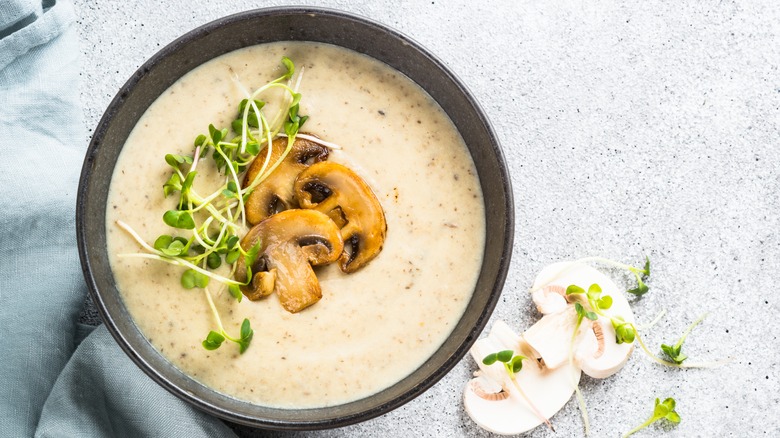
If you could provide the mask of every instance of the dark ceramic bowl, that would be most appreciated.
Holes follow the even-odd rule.
[[[511,255],[513,236],[513,199],[508,174],[500,148],[487,119],[470,93],[442,63],[415,42],[393,30],[364,18],[337,11],[304,7],[252,10],[217,20],[188,33],[167,46],[142,65],[119,91],[96,128],[83,165],[77,201],[77,228],[79,251],[84,274],[94,301],[107,327],[121,347],[140,368],[167,390],[198,408],[232,422],[260,428],[298,430],[337,427],[359,422],[385,413],[415,398],[439,380],[464,356],[483,329],[496,304],[503,286]],[[116,287],[107,254],[105,223],[108,190],[117,157],[134,125],[158,96],[184,74],[212,58],[247,46],[283,40],[296,40],[322,42],[344,47],[376,58],[408,76],[430,94],[451,118],[465,141],[474,160],[484,195],[487,235],[483,263],[474,294],[464,314],[445,343],[418,369],[396,384],[370,397],[338,406],[312,409],[288,410],[264,407],[237,400],[218,393],[179,371],[154,349],[133,322]]]

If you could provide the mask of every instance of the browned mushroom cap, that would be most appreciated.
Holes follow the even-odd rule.
[[[256,262],[252,267],[253,277],[249,285],[241,287],[242,292],[251,300],[256,300],[276,291],[283,307],[290,312],[295,313],[317,302],[321,297],[321,288],[311,265],[318,265],[330,263],[338,259],[343,250],[343,242],[340,236],[339,229],[325,214],[311,210],[292,209],[274,215],[264,220],[252,228],[241,241],[242,248],[246,251],[260,241],[260,252]],[[242,282],[246,281],[247,271],[244,258],[240,257],[238,262],[235,279]]]
[[[254,225],[275,213],[295,207],[293,200],[293,184],[297,175],[311,163],[327,160],[329,153],[328,148],[311,141],[298,138],[294,142],[291,150],[284,160],[249,196],[245,204],[246,217],[249,222]],[[242,188],[248,187],[258,176],[266,160],[265,149],[256,158],[251,164],[246,173],[243,183]],[[278,138],[272,142],[272,150],[268,166],[272,166],[279,158],[287,146],[287,138]]]
[[[382,207],[374,194],[365,182],[350,169],[340,164],[329,162],[321,162],[312,165],[299,174],[294,186],[296,199],[301,208],[318,210],[330,216],[341,229],[341,235],[345,245],[345,251],[339,259],[340,267],[344,273],[350,273],[359,269],[370,261],[381,251],[386,233],[387,227]]]

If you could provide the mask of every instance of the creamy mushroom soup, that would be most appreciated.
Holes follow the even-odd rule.
[[[417,369],[444,342],[463,313],[473,291],[482,261],[484,241],[484,209],[482,195],[472,160],[455,127],[435,102],[411,80],[372,58],[329,45],[285,42],[250,47],[223,55],[193,70],[165,91],[144,114],[126,142],[113,175],[107,209],[108,248],[117,285],[130,312],[150,343],[182,371],[221,393],[267,406],[286,408],[324,407],[363,398],[394,384]],[[237,336],[243,318],[249,318],[256,333],[248,350],[241,355],[236,344],[227,342],[215,351],[208,351],[200,344],[210,330],[218,330],[203,289],[186,290],[179,284],[183,269],[159,261],[116,256],[143,251],[137,242],[115,224],[118,219],[128,224],[147,242],[174,231],[161,221],[164,211],[175,208],[177,199],[164,197],[162,186],[171,173],[163,158],[166,153],[191,154],[194,137],[207,131],[208,125],[229,126],[246,89],[253,89],[281,75],[280,58],[286,55],[303,71],[301,113],[310,117],[302,130],[343,147],[331,152],[329,160],[346,165],[362,176],[377,196],[386,214],[387,235],[382,252],[360,271],[346,275],[334,264],[315,269],[324,295],[320,301],[296,314],[284,310],[275,294],[258,301],[243,300],[239,303],[214,280],[208,287],[227,333]],[[205,160],[198,167],[200,181],[217,174]]]

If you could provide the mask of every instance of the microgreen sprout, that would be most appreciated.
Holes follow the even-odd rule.
[[[676,403],[673,398],[667,398],[662,402],[656,397],[653,415],[646,421],[623,435],[623,438],[625,438],[647,427],[657,421],[664,419],[675,425],[681,421],[680,415],[675,411]]]
[[[673,345],[662,344],[661,347],[662,351],[676,364],[681,364],[689,357],[681,352],[681,348],[688,335],[690,334],[692,330],[706,318],[708,314],[705,313],[692,323],[686,330],[678,341]]]
[[[513,385],[529,406],[537,417],[549,427],[554,432],[555,430],[551,423],[538,409],[535,405],[525,393],[520,386],[517,380],[517,374],[521,371],[523,366],[522,361],[528,358],[521,355],[515,355],[512,350],[504,350],[496,353],[489,354],[481,361],[486,365],[492,365],[497,362],[502,363]]]
[[[211,294],[205,286],[203,289],[210,307],[215,317],[219,331],[211,331],[207,334],[206,339],[202,342],[202,346],[208,350],[214,350],[220,347],[226,339],[239,345],[239,351],[242,355],[246,351],[253,337],[254,333],[249,320],[245,318],[242,323],[240,330],[240,336],[236,338],[230,336],[225,331],[218,313],[211,297]]]
[[[695,363],[685,362],[688,357],[680,352],[683,344],[692,330],[696,326],[704,320],[708,314],[704,314],[691,324],[684,333],[677,343],[671,346],[664,344],[661,345],[661,350],[672,360],[666,360],[655,355],[647,346],[637,332],[636,339],[646,355],[659,364],[671,367],[682,368],[709,368],[727,364],[734,359],[730,357],[715,361]]]
[[[242,248],[238,241],[246,226],[244,202],[251,192],[269,176],[286,157],[308,117],[300,114],[301,94],[297,91],[302,76],[299,72],[295,87],[291,87],[296,66],[288,57],[282,57],[281,63],[285,70],[283,74],[249,94],[238,84],[247,96],[239,104],[236,118],[227,129],[210,124],[207,132],[199,135],[193,140],[193,152],[189,154],[166,154],[163,159],[172,172],[162,186],[165,198],[179,195],[175,207],[165,212],[162,217],[163,222],[174,230],[170,234],[160,235],[151,246],[125,222],[117,221],[118,225],[135,239],[147,253],[119,254],[124,257],[138,257],[161,261],[184,268],[179,281],[184,289],[200,288],[205,290],[212,280],[221,283],[239,303],[242,297],[240,287],[252,281],[251,267],[259,254],[260,242],[250,249]],[[204,349],[217,349],[226,339],[238,343],[243,353],[253,336],[249,321],[245,320],[238,338],[230,337],[223,328],[210,294],[206,292],[208,300],[220,330],[211,331],[203,342]],[[221,175],[219,185],[212,193],[204,195],[195,188],[199,163],[210,158]],[[262,96],[269,90],[282,90],[283,102],[270,120],[265,114],[266,102]],[[263,166],[255,178],[243,187],[239,177],[256,158],[263,160]],[[273,141],[277,137],[287,138],[286,147],[275,162],[271,162]],[[247,270],[245,282],[234,280],[238,261],[243,257]],[[198,184],[199,189],[214,184]]]

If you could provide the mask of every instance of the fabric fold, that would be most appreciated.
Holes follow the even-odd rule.
[[[210,416],[194,409],[184,402],[174,397],[135,366],[117,345],[104,326],[100,326],[83,341],[59,377],[44,407],[35,437],[180,437],[235,437],[232,431],[221,422]]]
[[[75,220],[76,193],[86,145],[79,92],[80,57],[73,5],[63,0],[4,0],[0,2],[0,153],[0,198],[4,204],[0,218],[0,318],[0,336],[5,346],[0,357],[0,435],[9,437],[52,436],[74,437],[145,436],[234,436],[222,422],[185,404],[151,380],[129,359],[103,327],[84,337],[91,329],[76,323],[86,296],[86,286],[82,276],[76,243]]]
[[[7,29],[29,11],[35,11],[36,19],[0,40],[0,146],[4,159],[0,161],[0,197],[3,201],[3,213],[0,217],[0,253],[4,254],[0,267],[0,336],[5,342],[0,368],[4,381],[0,388],[0,428],[4,436],[24,437],[33,435],[43,405],[57,377],[75,349],[76,318],[85,298],[85,286],[81,275],[75,236],[75,197],[84,149],[83,121],[77,86],[79,73],[77,36],[72,24],[75,16],[71,4],[57,2],[46,10],[41,2],[15,1],[0,3],[0,28]]]

